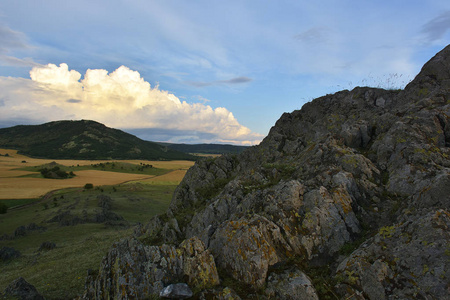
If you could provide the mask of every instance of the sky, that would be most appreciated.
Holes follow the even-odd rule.
[[[320,96],[359,86],[369,86],[393,89],[402,88],[415,77],[423,65],[450,42],[450,0],[397,0],[359,1],[339,0],[308,1],[230,0],[226,1],[206,0],[96,0],[1,0],[0,5],[0,128],[23,124],[40,124],[51,121],[89,119],[126,131],[146,140],[179,143],[224,143],[242,145],[258,144],[283,113],[301,109],[302,105]]]

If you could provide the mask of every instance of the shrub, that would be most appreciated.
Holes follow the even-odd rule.
[[[4,214],[7,213],[8,206],[5,204],[0,202],[0,214]]]
[[[74,177],[75,175],[71,170],[70,174],[65,171],[60,169],[60,167],[56,166],[50,169],[46,168],[43,168],[39,170],[44,178],[57,179],[64,179]]]
[[[93,189],[93,187],[94,187],[92,183],[86,183],[84,187],[84,189],[87,189],[85,190],[89,189]]]

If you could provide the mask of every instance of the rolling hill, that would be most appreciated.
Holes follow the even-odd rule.
[[[19,153],[34,157],[60,159],[64,158],[79,159],[136,159],[159,160],[195,160],[196,157],[153,142],[141,140],[135,136],[116,129],[110,128],[98,122],[87,120],[82,120],[78,121],[59,121],[51,122],[39,125],[22,125],[0,129],[0,147],[20,150]]]

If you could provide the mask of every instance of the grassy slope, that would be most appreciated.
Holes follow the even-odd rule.
[[[34,285],[42,295],[49,299],[73,298],[82,293],[87,269],[97,269],[101,259],[113,242],[131,234],[132,228],[114,227],[91,223],[62,227],[55,223],[47,223],[49,219],[71,206],[70,213],[78,216],[85,209],[90,216],[99,211],[97,196],[101,194],[107,195],[113,198],[112,211],[122,216],[132,224],[139,222],[147,222],[152,215],[159,214],[165,211],[169,204],[176,185],[181,179],[179,174],[172,178],[169,174],[153,178],[151,181],[129,183],[113,186],[98,187],[92,190],[72,189],[61,190],[50,194],[31,205],[18,209],[13,209],[4,215],[0,215],[0,235],[6,234],[11,235],[18,226],[27,225],[32,222],[48,228],[43,232],[32,232],[23,237],[8,240],[0,241],[0,248],[5,246],[13,247],[22,253],[22,257],[8,262],[1,262],[0,291],[4,290],[11,281],[21,276]],[[37,252],[40,245],[47,240],[56,243],[57,249],[45,252]]]

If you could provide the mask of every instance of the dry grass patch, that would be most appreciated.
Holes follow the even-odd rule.
[[[0,182],[0,199],[36,198],[42,196],[50,191],[55,190],[72,187],[83,187],[87,183],[91,183],[95,186],[108,185],[114,185],[129,181],[133,181],[147,179],[153,177],[148,175],[130,174],[124,173],[110,172],[90,170],[76,172],[77,177],[62,180],[39,178],[3,178]]]
[[[154,184],[152,185],[161,184],[169,184],[178,185],[184,177],[187,171],[188,170],[176,170],[160,176],[156,176],[152,178],[138,181],[145,184]]]

